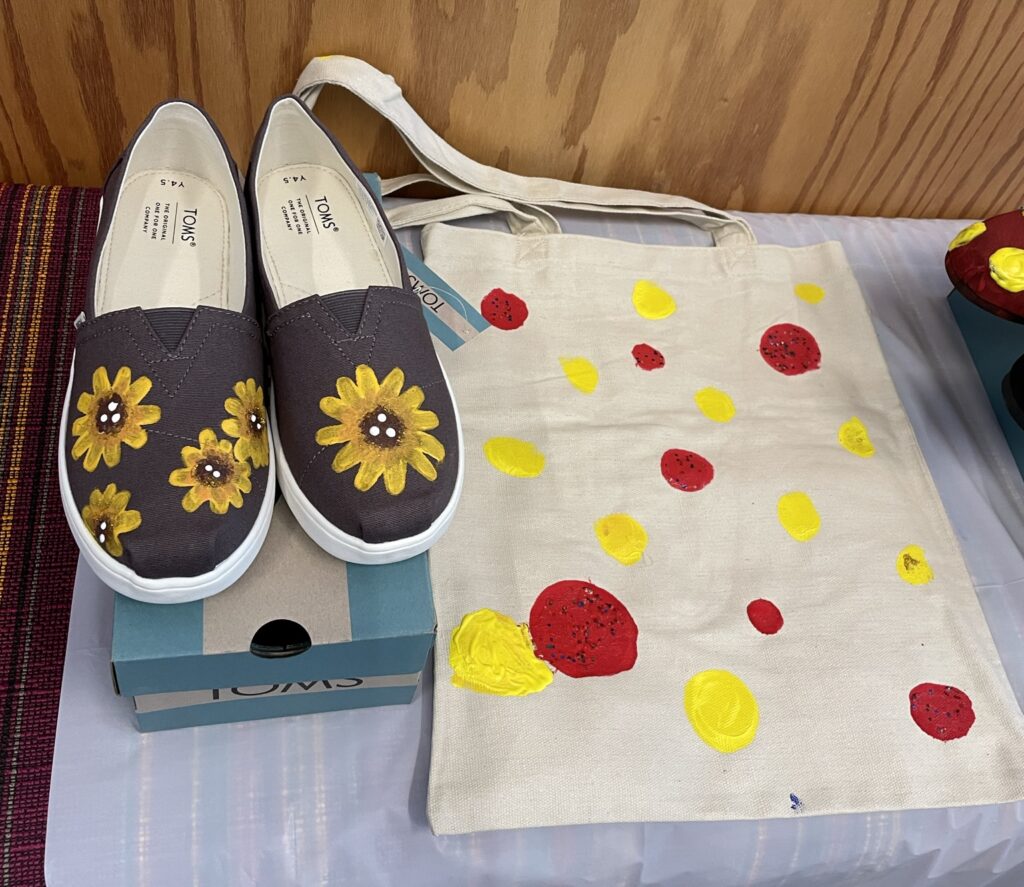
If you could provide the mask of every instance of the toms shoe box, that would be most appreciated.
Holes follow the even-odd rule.
[[[115,594],[112,658],[115,691],[132,700],[139,730],[146,731],[365,707],[408,703],[412,700],[434,639],[435,620],[426,554],[395,564],[372,566],[347,564],[326,554],[303,533],[283,501],[278,501],[267,540],[252,566],[236,584],[209,599],[183,604],[146,604]]]

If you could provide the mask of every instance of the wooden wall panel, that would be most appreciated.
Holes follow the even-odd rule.
[[[268,99],[289,89],[309,57],[336,52],[359,56],[395,76],[415,108],[452,143],[478,160],[519,172],[686,194],[713,205],[750,210],[929,216],[982,216],[1019,204],[1024,186],[1024,135],[1018,111],[1024,86],[1024,4],[1009,0],[128,0],[0,0],[0,179],[97,185],[132,130],[155,102],[175,94],[198,100],[218,121],[241,163]],[[392,174],[411,169],[411,158],[383,122],[345,96],[324,94],[320,111],[364,166]]]

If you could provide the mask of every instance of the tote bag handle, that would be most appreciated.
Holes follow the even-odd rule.
[[[689,199],[672,195],[572,183],[548,178],[520,176],[476,162],[446,143],[408,104],[395,80],[360,59],[338,55],[316,57],[310,61],[300,76],[293,92],[312,108],[324,86],[333,85],[348,90],[391,123],[426,172],[385,181],[385,194],[411,183],[427,181],[442,185],[460,193],[442,206],[430,208],[432,201],[399,210],[397,223],[407,225],[500,211],[508,213],[513,230],[519,233],[555,233],[560,229],[547,209],[563,209],[649,215],[676,218],[709,232],[718,246],[745,246],[757,243],[747,221]]]

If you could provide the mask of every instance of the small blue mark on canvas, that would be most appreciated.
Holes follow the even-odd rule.
[[[789,797],[791,804],[791,809],[795,812],[801,812],[803,808],[803,803],[799,797],[793,793],[790,793]]]

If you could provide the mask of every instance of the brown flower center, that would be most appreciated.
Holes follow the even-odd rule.
[[[97,405],[94,419],[96,430],[102,434],[116,434],[124,427],[127,417],[127,408],[122,397],[115,392],[109,392]]]
[[[94,534],[100,544],[106,544],[113,534],[113,520],[105,514],[100,516],[95,520],[93,528]]]
[[[210,453],[206,452],[193,470],[193,475],[198,483],[211,487],[218,487],[227,483],[232,479],[233,471],[231,464],[224,456],[218,453]]]
[[[247,420],[250,437],[258,438],[262,436],[266,423],[265,417],[261,409],[254,407],[248,411],[246,418]]]
[[[401,419],[389,410],[378,405],[364,416],[359,426],[365,440],[372,445],[382,448],[389,449],[398,445],[402,440],[405,430],[405,426]]]

